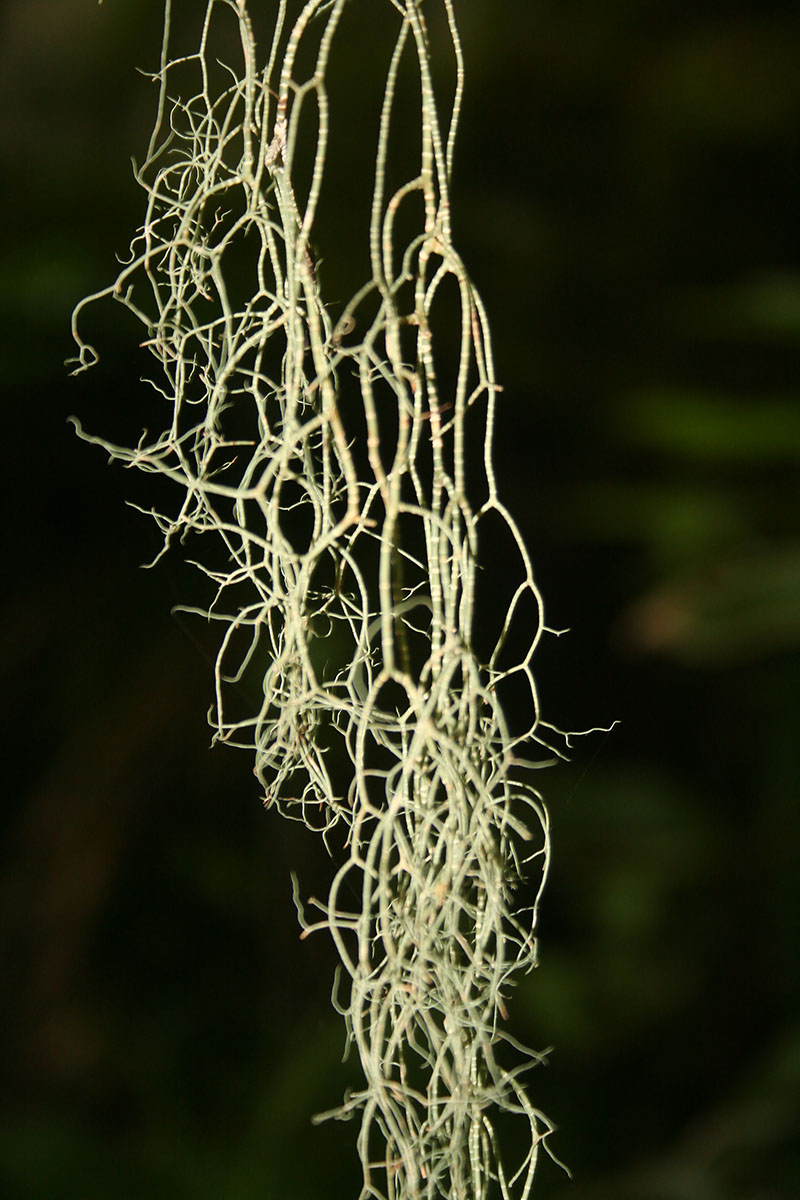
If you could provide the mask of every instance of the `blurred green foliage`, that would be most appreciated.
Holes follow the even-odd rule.
[[[658,0],[473,0],[461,6],[469,85],[457,165],[456,236],[492,314],[503,393],[497,446],[505,496],[533,547],[551,623],[574,631],[541,647],[539,682],[548,717],[571,728],[622,720],[615,732],[578,742],[574,763],[541,777],[554,822],[554,869],[541,924],[541,967],[512,997],[513,1032],[555,1051],[530,1082],[534,1100],[561,1124],[555,1150],[574,1169],[573,1183],[545,1165],[538,1195],[549,1200],[788,1200],[800,1195],[800,1076],[798,798],[800,779],[800,477],[799,17],[795,3]],[[353,1129],[310,1125],[310,1113],[336,1102],[351,1075],[339,1062],[342,1032],[328,1002],[334,959],[322,941],[299,942],[288,877],[297,868],[306,894],[329,869],[319,844],[260,811],[246,762],[207,747],[208,664],[166,614],[193,586],[175,567],[141,576],[131,566],[152,554],[149,529],[122,501],[155,499],[72,440],[63,420],[77,409],[88,428],[145,423],[124,332],[110,321],[103,366],[80,390],[63,373],[70,302],[107,278],[140,208],[125,156],[144,146],[152,96],[131,68],[155,62],[160,0],[96,5],[80,0],[8,1],[0,19],[0,91],[9,119],[2,144],[8,248],[0,263],[7,461],[4,555],[15,585],[3,598],[5,856],[0,906],[5,1084],[0,1132],[0,1190],[20,1200],[121,1197],[331,1200],[355,1195]],[[347,247],[358,146],[338,188],[342,245]],[[368,126],[355,84],[341,91],[342,112]],[[364,54],[353,17],[346,70]]]

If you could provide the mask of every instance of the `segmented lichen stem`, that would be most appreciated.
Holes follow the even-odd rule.
[[[529,1196],[539,1149],[551,1126],[529,1101],[522,1074],[538,1059],[507,1032],[505,999],[514,977],[536,966],[535,923],[549,858],[548,816],[529,775],[541,762],[520,756],[525,745],[545,743],[531,662],[543,626],[541,602],[522,535],[500,499],[491,455],[497,393],[487,314],[452,240],[450,182],[465,70],[452,0],[382,0],[395,41],[386,65],[383,103],[374,120],[375,172],[367,237],[372,276],[337,310],[321,288],[312,238],[324,184],[329,139],[331,58],[346,0],[276,1],[268,53],[260,55],[245,0],[207,0],[196,52],[176,53],[172,2],[166,2],[155,128],[137,177],[147,196],[145,219],[114,284],[79,303],[72,320],[80,371],[97,360],[79,327],[85,306],[108,296],[122,303],[145,330],[141,343],[156,367],[152,384],[171,412],[165,429],[128,448],[78,431],[118,460],[181,485],[175,512],[152,512],[168,546],[194,540],[192,559],[212,584],[210,603],[186,609],[220,625],[211,720],[217,741],[250,748],[267,804],[327,835],[344,828],[338,871],[314,921],[297,899],[303,930],[328,929],[340,954],[343,975],[337,1001],[360,1059],[365,1083],[329,1116],[360,1116],[358,1143],[363,1175],[359,1200],[481,1200]],[[519,581],[491,652],[482,661],[474,648],[480,532],[491,520],[504,527],[517,555]],[[390,184],[393,135],[399,120],[420,120],[419,163],[407,178]],[[454,66],[452,98],[435,94],[429,23],[449,34]],[[517,1116],[527,1131],[527,1147],[513,1169],[504,1166],[494,1125],[498,1111]],[[512,734],[501,703],[505,683],[516,676],[527,686],[528,724]],[[417,118],[399,81],[410,60],[417,65]],[[481,439],[484,479],[469,478],[466,447]],[[537,879],[536,899],[522,912],[516,886],[530,873]],[[219,62],[220,46],[238,45],[238,62]],[[510,634],[514,623],[530,625],[523,649]],[[412,235],[400,232],[421,202],[421,219]],[[307,145],[311,112],[317,142]],[[236,690],[250,691],[244,711]]]

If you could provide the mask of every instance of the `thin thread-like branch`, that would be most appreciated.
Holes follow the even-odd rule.
[[[214,588],[208,607],[187,607],[220,625],[211,720],[216,741],[250,748],[267,804],[325,834],[343,828],[345,850],[326,900],[314,902],[319,919],[309,923],[297,898],[304,933],[327,928],[339,951],[344,979],[336,1000],[361,1060],[364,1085],[329,1116],[361,1115],[358,1142],[363,1174],[359,1200],[526,1200],[549,1123],[528,1099],[523,1076],[540,1059],[506,1032],[506,997],[516,976],[536,966],[535,918],[549,863],[549,821],[529,771],[552,761],[526,757],[520,750],[543,739],[531,659],[543,629],[541,601],[523,536],[499,497],[491,450],[498,391],[486,312],[452,240],[450,181],[465,75],[453,0],[386,0],[386,22],[396,30],[376,130],[375,174],[367,235],[372,277],[346,302],[335,323],[318,278],[311,238],[323,194],[330,125],[329,67],[345,0],[307,0],[292,19],[286,0],[277,3],[267,56],[259,54],[245,0],[207,0],[197,52],[180,55],[174,50],[172,3],[166,2],[155,127],[137,178],[146,193],[146,215],[116,282],[78,304],[73,319],[78,371],[98,360],[79,332],[85,306],[110,296],[142,325],[141,345],[155,361],[154,390],[169,403],[167,428],[127,448],[77,431],[127,465],[163,475],[183,489],[176,513],[152,512],[165,542],[203,543],[192,557]],[[492,650],[481,659],[474,647],[480,530],[503,527],[518,558],[519,580]],[[435,95],[428,18],[450,36],[456,76],[451,99]],[[407,178],[390,184],[392,148],[398,120],[420,122],[419,158]],[[495,1113],[515,1115],[527,1130],[527,1148],[513,1170],[502,1165]],[[501,701],[509,680],[522,681],[529,713],[527,727],[512,734]],[[526,913],[518,909],[516,886],[529,873],[539,874],[535,900]],[[484,479],[468,480],[467,445],[481,441]],[[416,116],[408,107],[407,72],[413,63],[418,89]],[[216,45],[238,45],[238,63],[219,63]],[[517,626],[527,623],[529,636],[520,651]],[[240,689],[252,696],[243,712]]]

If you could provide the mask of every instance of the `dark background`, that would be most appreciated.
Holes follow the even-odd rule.
[[[538,677],[547,719],[572,729],[621,722],[611,734],[576,739],[573,763],[541,776],[553,823],[554,867],[541,918],[541,968],[514,992],[511,1027],[521,1040],[555,1050],[530,1079],[532,1099],[560,1125],[553,1148],[573,1169],[574,1183],[545,1163],[538,1200],[790,1200],[800,1194],[800,1093],[798,799],[800,776],[800,353],[800,14],[795,0],[458,0],[469,77],[454,195],[455,236],[492,316],[502,394],[496,455],[504,495],[532,549],[551,624],[573,631],[542,646]],[[310,1113],[335,1105],[356,1068],[340,1064],[344,1032],[328,1001],[334,955],[322,939],[300,942],[288,876],[295,869],[307,894],[324,885],[328,864],[315,837],[262,810],[247,754],[207,749],[211,670],[169,610],[192,586],[177,564],[140,572],[159,544],[153,527],[123,501],[152,502],[149,487],[76,440],[65,420],[72,411],[99,434],[123,418],[135,428],[142,396],[130,347],[98,317],[102,367],[76,380],[66,377],[70,308],[84,293],[105,285],[143,210],[127,157],[143,153],[153,109],[152,87],[133,68],[156,66],[160,32],[159,0],[6,0],[0,8],[2,201],[3,565],[0,642],[4,680],[0,1021],[3,1067],[0,1190],[14,1199],[351,1200],[358,1192],[353,1126],[310,1127]],[[372,124],[359,90],[359,67],[370,55],[366,0],[353,0],[340,52],[351,82],[340,103],[371,154]],[[332,182],[324,199],[347,236],[353,175]]]

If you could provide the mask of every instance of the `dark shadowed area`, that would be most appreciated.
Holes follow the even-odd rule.
[[[791,1200],[800,1195],[800,806],[800,10],[793,0],[456,0],[468,72],[454,193],[454,235],[490,313],[502,394],[495,452],[502,490],[531,547],[551,626],[572,631],[541,644],[538,678],[546,718],[565,729],[620,724],[610,732],[575,738],[572,762],[540,774],[552,821],[554,860],[540,925],[541,966],[515,989],[509,1015],[515,1037],[554,1052],[530,1078],[531,1097],[560,1126],[553,1147],[575,1178],[544,1162],[535,1200]],[[160,0],[6,0],[0,11],[0,143],[4,244],[0,267],[5,506],[0,634],[3,699],[0,1027],[0,1192],[16,1200],[357,1200],[356,1126],[309,1122],[359,1078],[329,1000],[335,955],[323,938],[299,941],[289,874],[307,895],[324,889],[332,867],[316,837],[262,809],[248,754],[208,747],[212,677],[206,633],[170,615],[174,603],[191,600],[196,576],[174,556],[142,572],[160,545],[156,529],[125,501],[149,508],[165,495],[74,438],[69,414],[97,433],[136,438],[150,408],[127,326],[112,309],[91,315],[101,365],[76,379],[67,377],[70,308],[86,293],[107,285],[142,213],[128,161],[146,147],[155,90],[134,68],[158,65]],[[385,0],[351,0],[339,42],[332,167],[322,198],[329,288],[346,299],[366,260],[357,222],[369,194],[375,123],[369,65]]]

